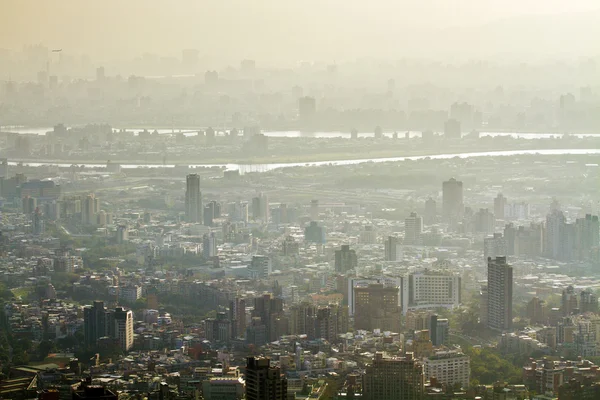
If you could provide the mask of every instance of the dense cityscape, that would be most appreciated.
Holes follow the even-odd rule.
[[[356,60],[302,61],[283,67],[250,58],[220,65],[191,47],[172,57],[145,53],[121,64],[104,62],[65,48],[30,44],[0,51],[0,400],[428,400],[600,400],[600,79],[597,55],[541,62],[506,62],[467,60],[457,63],[390,56],[394,61],[356,56]]]

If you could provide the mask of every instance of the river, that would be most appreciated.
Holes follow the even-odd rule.
[[[282,163],[254,164],[237,164],[233,163],[221,164],[192,164],[186,165],[164,164],[121,164],[121,169],[150,168],[164,168],[187,167],[194,169],[197,168],[217,168],[229,170],[238,170],[242,174],[254,172],[266,172],[282,168],[332,165],[330,166],[351,165],[369,162],[377,163],[427,159],[438,160],[455,158],[488,157],[500,157],[524,155],[593,155],[600,154],[600,149],[542,149],[538,150],[520,150],[456,153],[391,157],[337,160],[306,162]],[[22,162],[23,166],[37,167],[53,165],[63,168],[67,168],[74,164],[63,163],[43,162]],[[105,168],[106,164],[76,164],[85,168]],[[20,161],[9,161],[9,165],[17,165]]]
[[[566,135],[579,138],[590,137],[596,137],[600,138],[600,133],[538,133],[516,132],[485,132],[479,132],[480,137],[510,137],[522,139],[542,139],[561,138]],[[324,139],[343,138],[351,138],[350,132],[332,131],[303,132],[301,131],[262,131],[265,136],[281,138],[320,138]],[[113,128],[119,130],[124,129],[128,132],[132,133],[136,135],[145,130],[152,132],[155,130],[160,134],[174,134],[182,132],[187,136],[193,136],[197,134],[199,128],[180,128],[175,129],[163,128],[157,129],[149,127],[147,128]],[[54,129],[51,127],[20,127],[0,126],[0,131],[28,134],[44,135],[48,132]],[[374,136],[374,132],[359,132],[358,137],[365,138]],[[410,138],[416,138],[421,137],[421,131],[412,131],[408,134]],[[392,138],[395,132],[390,131],[388,132],[383,132],[383,136]],[[404,138],[405,132],[401,131],[397,133],[400,138]],[[224,135],[223,131],[219,130],[216,135]],[[469,135],[463,133],[463,137]]]

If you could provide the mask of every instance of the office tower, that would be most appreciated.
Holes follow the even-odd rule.
[[[479,294],[479,299],[480,303],[479,310],[479,321],[481,325],[488,326],[488,288],[487,284],[481,286]]]
[[[244,393],[244,382],[242,378],[238,376],[221,376],[217,377],[212,377],[202,380],[202,400],[242,400]]]
[[[446,387],[451,388],[458,384],[462,388],[468,388],[470,384],[470,358],[461,352],[453,349],[448,351],[440,351],[429,357],[423,359],[425,380],[431,380],[433,377],[439,383]]]
[[[598,312],[598,298],[589,287],[580,293],[579,309],[581,313],[591,312],[596,313]]]
[[[585,218],[578,218],[575,223],[576,235],[575,244],[576,242],[576,258],[582,261],[590,259],[592,250],[597,249],[600,244],[600,226],[598,216],[589,214],[586,214]]]
[[[564,215],[561,211],[554,209],[546,218],[546,230],[544,250],[545,256],[556,260],[565,260],[566,258],[564,252],[564,242],[566,227],[566,220]]]
[[[352,140],[356,140],[358,137],[358,133],[357,129],[355,129],[353,128],[350,133],[351,137]]]
[[[422,230],[423,222],[421,217],[416,214],[418,213],[412,212],[409,217],[405,218],[405,231],[404,244],[409,245],[422,245]]]
[[[289,309],[290,317],[290,334],[306,334],[308,339],[312,340],[321,338],[331,342],[337,341],[338,335],[348,332],[348,307],[331,304],[327,306],[319,306],[306,302],[294,305]]]
[[[293,236],[289,235],[284,239],[282,246],[282,252],[284,256],[294,256],[299,254],[299,243],[295,240]]]
[[[402,311],[399,305],[399,288],[396,286],[386,286],[382,283],[374,283],[367,286],[353,288],[354,294],[354,307],[355,329],[362,329],[372,331],[377,328],[386,331],[399,332]]]
[[[22,198],[22,209],[24,214],[29,215],[30,215],[34,212],[37,207],[37,199],[29,196],[26,196]]]
[[[506,238],[505,239],[501,233],[494,233],[493,237],[488,237],[484,238],[484,260],[488,260],[490,258],[494,258],[500,256],[504,256],[508,255],[508,246]]]
[[[324,244],[326,241],[326,232],[324,227],[319,226],[318,221],[311,221],[309,225],[305,227],[304,233],[305,237],[305,241],[318,244]]]
[[[461,277],[457,274],[443,271],[427,270],[411,273],[403,280],[402,301],[402,310],[404,313],[409,309],[419,308],[424,309],[428,308],[430,309],[442,307],[449,308],[454,308],[459,306],[462,300],[461,293]]]
[[[301,122],[307,122],[313,119],[316,112],[316,101],[314,97],[305,96],[298,99],[298,117]]]
[[[430,320],[429,327],[430,335],[433,346],[441,346],[445,344],[449,335],[449,320],[444,318],[440,318],[435,314],[430,316]]]
[[[578,299],[573,286],[569,286],[562,291],[561,304],[561,309],[563,316],[568,316],[572,314],[576,314],[579,312],[578,303]]]
[[[495,218],[494,214],[487,209],[481,209],[473,215],[473,232],[477,233],[490,234],[494,232],[495,228]]]
[[[424,219],[424,224],[427,225],[432,225],[436,223],[437,221],[437,205],[435,199],[434,201],[431,197],[426,200],[425,204]]]
[[[381,139],[383,136],[383,132],[381,127],[380,126],[376,126],[374,130],[374,138],[377,139]]]
[[[415,358],[420,359],[424,357],[427,357],[433,354],[433,346],[432,342],[430,338],[430,330],[423,330],[414,332],[414,337],[409,347],[407,344],[407,350],[413,353]]]
[[[203,235],[203,244],[202,253],[204,258],[207,259],[217,256],[217,240],[214,232]]]
[[[83,200],[81,213],[82,217],[82,223],[85,225],[95,225],[97,221],[97,214],[99,211],[99,200],[94,194],[90,194]]]
[[[131,310],[126,310],[121,307],[117,307],[112,314],[114,321],[114,333],[112,337],[118,340],[119,345],[122,350],[128,351],[132,348],[134,343],[133,318],[133,314]]]
[[[272,272],[272,266],[270,258],[268,256],[260,255],[256,255],[252,257],[250,266],[248,267],[249,277],[253,279],[266,279]]]
[[[116,235],[116,239],[118,244],[122,244],[128,241],[129,239],[128,237],[129,233],[128,226],[126,225],[119,225],[117,228]]]
[[[514,255],[522,257],[528,257],[532,258],[541,256],[543,252],[544,240],[544,228],[542,223],[537,224],[532,222],[529,227],[519,226],[514,235]]]
[[[357,267],[357,256],[355,250],[351,249],[349,245],[342,245],[340,250],[335,250],[335,271],[337,272],[344,273]]]
[[[516,242],[517,232],[513,223],[510,223],[505,225],[503,236],[505,242],[506,248],[506,254],[497,254],[502,255],[510,256],[515,255],[515,246]],[[487,260],[487,257],[484,259]]]
[[[260,325],[264,325],[264,338],[265,342],[271,342],[279,339],[280,336],[288,334],[289,328],[289,320],[287,316],[283,311],[283,299],[267,294],[253,299],[254,307],[251,315],[253,323],[246,329],[247,335],[247,342],[261,345],[257,342],[252,342],[248,330],[253,331],[260,330]],[[256,335],[256,332],[249,332]]]
[[[205,335],[207,340],[221,342],[225,343],[229,342],[232,337],[232,324],[225,312],[218,312],[216,318],[207,318],[205,321]]]
[[[186,221],[192,223],[198,223],[202,222],[203,216],[203,208],[200,187],[200,176],[196,174],[189,174],[186,178],[185,208]]]
[[[84,339],[86,346],[95,347],[99,338],[107,336],[108,330],[107,310],[104,306],[104,302],[100,301],[94,301],[92,306],[88,306],[84,307]]]
[[[312,221],[317,221],[319,217],[319,200],[317,199],[313,199],[312,201],[311,199],[310,210],[310,217]]]
[[[385,257],[385,261],[395,262],[401,260],[402,256],[402,246],[400,245],[398,237],[394,236],[388,236],[384,244]]]
[[[488,327],[495,330],[506,331],[512,328],[512,305],[513,283],[513,270],[511,266],[507,264],[506,257],[497,257],[488,259],[488,311],[487,313]]]
[[[450,225],[454,231],[457,227],[459,222],[462,218],[464,213],[463,192],[463,183],[452,178],[448,181],[443,182],[443,188],[442,211],[444,222]]]
[[[377,240],[377,237],[376,232],[373,226],[371,225],[365,225],[359,234],[359,242],[362,244],[375,244]]]
[[[446,139],[450,139],[454,140],[461,139],[462,135],[460,122],[454,119],[450,119],[444,122],[444,136]]]
[[[496,219],[503,220],[505,219],[505,209],[507,206],[507,201],[506,197],[504,197],[502,193],[499,193],[495,199],[494,200],[494,215]]]
[[[525,220],[529,219],[530,207],[528,203],[522,202],[506,204],[504,210],[504,219],[509,220]]]
[[[235,338],[244,336],[246,331],[246,300],[241,298],[237,298],[231,301],[229,307],[229,317],[232,322],[232,337]]]
[[[405,357],[384,358],[383,352],[377,352],[371,364],[366,367],[366,372],[363,377],[363,400],[422,400],[424,397],[424,380],[423,367],[421,363],[413,358],[413,354],[409,352]]]
[[[548,308],[546,302],[537,297],[533,297],[527,304],[527,316],[529,319],[531,324],[539,324],[546,325],[548,322]]]
[[[32,214],[32,233],[35,235],[40,235],[44,233],[45,225],[43,217],[41,210],[37,207],[36,208]]]
[[[266,223],[269,221],[269,205],[268,196],[262,193],[252,199],[252,212],[254,220],[260,220]]]
[[[102,66],[96,68],[96,81],[100,82],[104,81],[105,77],[105,68]]]
[[[270,358],[260,357],[248,357],[245,372],[245,382],[246,380],[245,396],[246,400],[283,400],[287,399],[287,380],[281,372],[279,367],[270,367]]]

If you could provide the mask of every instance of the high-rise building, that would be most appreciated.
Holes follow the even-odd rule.
[[[430,309],[442,307],[451,308],[458,307],[461,303],[461,279],[459,275],[443,271],[427,270],[411,273],[403,280],[402,301],[402,308],[404,313],[409,309]]]
[[[354,309],[355,329],[362,329],[372,331],[377,328],[386,331],[399,332],[401,327],[400,324],[401,320],[402,310],[399,305],[399,287],[385,286],[382,282],[360,287],[354,287]]]
[[[502,193],[499,193],[494,200],[494,215],[496,219],[504,220],[505,218],[505,209],[507,205],[507,201],[506,197],[504,197]]]
[[[330,342],[336,341],[339,334],[348,332],[348,307],[331,304],[327,306],[317,306],[310,303],[305,302],[294,305],[290,308],[290,334],[306,334],[309,340],[322,338]]]
[[[97,222],[97,214],[100,210],[99,209],[99,199],[93,194],[89,194],[82,202],[81,218],[84,225],[95,225]]]
[[[501,233],[494,233],[492,237],[488,237],[484,238],[484,260],[488,260],[490,258],[494,258],[500,256],[508,256],[508,245],[506,240]]]
[[[203,207],[200,188],[200,176],[197,174],[189,174],[186,178],[185,208],[186,221],[192,223],[199,223],[203,221]]]
[[[252,212],[254,220],[260,220],[266,223],[269,221],[269,214],[270,208],[269,203],[268,196],[262,193],[252,199]]]
[[[270,259],[268,256],[260,255],[256,255],[252,257],[250,266],[248,268],[250,278],[255,279],[266,279],[272,272],[272,264]]]
[[[432,342],[433,346],[440,346],[445,345],[449,335],[449,320],[444,318],[439,318],[437,314],[433,314],[430,318],[429,328]]]
[[[425,204],[424,219],[424,224],[427,225],[432,225],[436,223],[437,221],[437,204],[435,200],[434,201],[431,197],[426,200]]]
[[[311,221],[309,225],[305,227],[304,233],[305,237],[305,241],[318,244],[324,244],[326,241],[326,232],[324,227],[320,226],[317,221]]]
[[[487,323],[488,327],[495,330],[504,331],[511,329],[512,325],[512,306],[513,284],[513,267],[507,264],[506,257],[497,257],[488,259],[487,310]]]
[[[280,367],[270,367],[270,358],[260,357],[248,357],[245,372],[245,382],[246,380],[245,396],[246,400],[283,400],[287,399],[287,380],[281,372]]]
[[[444,137],[447,139],[451,139],[455,140],[457,139],[461,139],[462,134],[461,130],[461,126],[460,122],[454,119],[448,119],[444,124]]]
[[[579,261],[587,260],[591,258],[591,251],[598,248],[600,245],[600,226],[598,216],[589,214],[586,214],[585,218],[578,218],[575,223],[576,235],[576,256]]]
[[[289,328],[289,320],[287,315],[283,311],[283,299],[267,294],[253,299],[254,307],[252,315],[253,324],[247,328],[247,342],[258,345],[262,344],[249,341],[252,339],[248,334],[248,330],[260,329],[260,325],[264,326],[264,338],[265,342],[269,342],[278,340],[280,336],[288,334]]]
[[[554,209],[546,218],[546,230],[544,252],[547,257],[558,260],[565,260],[565,255],[563,254],[564,246],[564,236],[566,221],[564,214],[559,210]]]
[[[214,232],[209,233],[203,236],[203,247],[202,252],[204,258],[207,259],[217,256],[217,242],[216,237]]]
[[[235,338],[244,336],[246,331],[246,300],[241,298],[237,298],[231,301],[229,307],[229,318],[232,322],[232,337]]]
[[[443,190],[442,211],[444,222],[448,223],[452,229],[456,229],[460,220],[462,219],[464,213],[463,190],[463,183],[452,178],[448,181],[443,182]]]
[[[347,271],[355,269],[357,266],[357,256],[355,250],[351,249],[349,245],[342,245],[340,249],[335,251],[335,271],[337,272],[346,273]]]
[[[438,383],[450,388],[458,384],[462,388],[468,388],[470,383],[470,358],[461,352],[454,350],[448,351],[440,351],[429,357],[423,359],[425,380],[436,379]]]
[[[412,212],[409,217],[405,218],[405,231],[404,244],[409,245],[422,245],[422,230],[423,222],[421,217],[416,214],[418,213]]]
[[[121,307],[117,307],[112,313],[112,317],[114,320],[114,332],[112,336],[114,338],[118,341],[120,348],[125,351],[129,351],[133,347],[134,341],[133,318],[133,314],[131,310],[126,310]]]
[[[298,255],[299,253],[299,243],[295,240],[293,236],[289,235],[284,239],[282,246],[282,252],[284,256],[291,256]]]
[[[96,346],[97,342],[99,338],[107,336],[108,332],[108,315],[103,301],[94,301],[92,306],[88,306],[84,307],[84,338],[86,346]]]
[[[373,360],[372,364],[367,366],[365,375],[363,377],[363,400],[422,400],[424,397],[424,380],[423,367],[421,363],[413,358],[413,353],[407,353],[405,357],[384,358],[383,353],[377,352]]]
[[[385,261],[395,262],[401,260],[402,256],[402,246],[400,245],[398,237],[394,236],[388,236],[384,244],[385,257]]]
[[[487,208],[485,209],[482,208],[474,214],[473,219],[473,232],[478,233],[489,234],[494,233],[495,227],[495,218],[494,214],[490,212]]]
[[[316,101],[314,97],[305,96],[298,99],[298,117],[301,122],[310,122],[314,116],[316,112]]]
[[[376,242],[377,237],[376,232],[373,226],[374,225],[365,225],[361,231],[359,235],[359,242],[362,244],[375,244]]]
[[[216,318],[207,318],[205,321],[205,331],[206,339],[210,341],[215,341],[225,343],[229,342],[232,337],[232,323],[225,312],[218,312]]]

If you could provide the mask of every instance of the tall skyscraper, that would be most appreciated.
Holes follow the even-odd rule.
[[[435,199],[434,201],[431,197],[426,200],[425,204],[424,219],[424,224],[427,225],[432,225],[436,223],[437,221],[437,205]]]
[[[89,194],[83,201],[81,213],[82,221],[83,225],[95,225],[97,222],[97,214],[100,210],[99,209],[99,199],[93,194]]]
[[[349,245],[342,245],[340,249],[335,251],[335,271],[338,272],[344,273],[357,267],[357,256],[355,250],[351,249]]]
[[[422,245],[422,230],[423,222],[421,217],[416,214],[418,213],[412,212],[409,217],[405,218],[405,231],[404,244],[411,245]]]
[[[114,332],[112,337],[118,340],[119,345],[122,350],[127,351],[133,347],[134,342],[133,319],[133,314],[131,310],[126,310],[121,307],[117,307],[112,314],[112,318],[114,318]]]
[[[98,339],[107,335],[108,331],[107,311],[103,301],[94,301],[92,306],[88,306],[84,307],[84,341],[87,346],[96,346]]]
[[[399,305],[399,291],[398,287],[390,286],[385,286],[382,282],[360,287],[354,287],[354,307],[355,329],[362,329],[372,331],[379,328],[383,331],[388,331],[399,332],[402,311]]]
[[[279,367],[270,367],[270,358],[260,357],[248,357],[245,372],[245,377],[246,383],[245,394],[246,400],[283,400],[287,399],[287,379],[282,375]]]
[[[448,119],[444,124],[444,137],[447,139],[452,139],[454,140],[461,139],[462,134],[461,130],[461,126],[460,122],[454,119]]]
[[[456,229],[459,222],[461,220],[464,213],[463,190],[463,184],[461,181],[457,181],[454,177],[447,181],[443,182],[443,190],[442,211],[444,222],[448,223],[452,229]]]
[[[576,253],[577,259],[582,260],[590,259],[592,249],[598,248],[600,244],[600,226],[598,216],[594,215],[586,214],[585,218],[578,218],[575,223],[576,235]]]
[[[424,397],[424,380],[423,365],[418,361],[413,358],[413,353],[407,353],[405,357],[384,358],[382,352],[377,352],[373,360],[372,364],[367,366],[365,375],[363,377],[363,400],[422,400]]]
[[[200,187],[200,177],[196,174],[189,174],[186,178],[185,208],[187,222],[195,223],[199,223],[203,222],[203,208]]]
[[[269,203],[268,196],[262,193],[258,193],[260,194],[252,199],[252,212],[254,220],[260,220],[266,223],[269,221],[269,214],[270,208]]]
[[[202,253],[204,258],[207,259],[217,256],[217,243],[216,237],[214,232],[209,233],[203,236],[203,246]]]
[[[496,219],[504,220],[505,218],[505,208],[507,204],[507,200],[505,196],[501,193],[500,192],[494,200],[494,214]]]
[[[507,264],[506,257],[488,258],[488,275],[487,308],[488,308],[487,317],[488,327],[495,330],[504,331],[511,329],[512,325],[512,306],[513,284],[513,267]]]
[[[389,261],[393,262],[401,260],[402,255],[402,250],[398,237],[394,236],[388,236],[384,244],[385,257],[385,261]]]
[[[558,260],[564,259],[563,248],[564,234],[566,222],[564,214],[559,209],[554,209],[546,218],[546,230],[544,252],[547,257]]]

